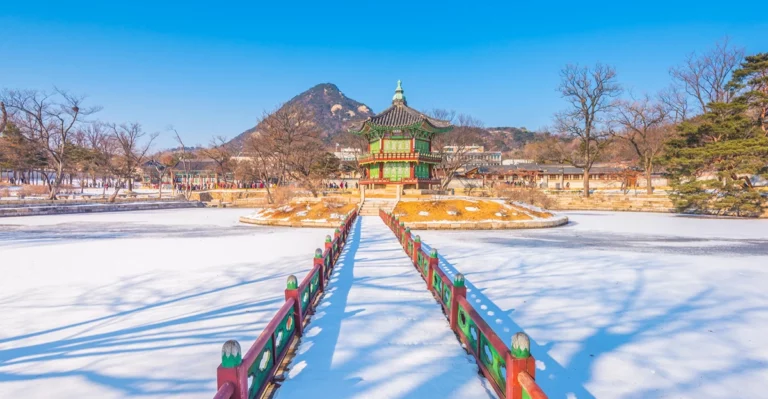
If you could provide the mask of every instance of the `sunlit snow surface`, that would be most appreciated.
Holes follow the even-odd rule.
[[[467,275],[470,300],[477,305],[505,342],[519,329],[531,334],[539,368],[537,378],[552,398],[634,398],[665,397],[684,398],[765,397],[768,380],[768,221],[699,219],[657,214],[572,212],[570,226],[540,230],[477,232],[419,232],[425,242],[440,249],[442,265],[453,275],[456,268]],[[226,339],[238,339],[245,349],[251,343],[283,301],[286,276],[292,273],[302,277],[312,265],[312,255],[330,229],[293,229],[238,225],[236,220],[251,210],[192,209],[183,210],[10,218],[0,219],[0,397],[185,397],[210,398],[215,389],[215,369],[220,361],[220,346]],[[345,296],[373,309],[384,304],[378,294],[356,300],[355,292],[388,291],[380,278],[345,264],[311,327],[288,384],[311,376],[310,362],[359,366],[369,350],[385,356],[389,340],[377,348],[362,332],[354,354],[335,346],[331,360],[328,347],[318,346],[337,323],[331,319],[359,309],[336,309]],[[409,383],[422,379],[442,367],[431,365],[420,375],[410,375],[418,358],[389,359],[383,368],[362,369],[361,379],[384,372]],[[366,259],[385,255],[381,262],[400,262],[399,257],[374,236]],[[400,344],[424,342],[392,334],[391,342]],[[419,278],[412,267],[391,281]],[[423,305],[439,313],[437,303]],[[414,353],[430,348],[414,345]],[[375,326],[373,318],[361,328]],[[341,323],[339,337],[347,335]]]
[[[423,242],[439,249],[442,267],[452,275],[458,270],[466,275],[469,299],[482,308],[485,318],[507,343],[513,333],[522,329],[532,337],[532,351],[538,360],[537,378],[551,398],[638,398],[659,397],[682,398],[765,398],[768,391],[768,220],[730,220],[697,218],[658,214],[598,212],[565,212],[572,223],[565,227],[540,230],[469,232],[420,231]]]
[[[283,302],[286,277],[292,272],[301,277],[312,267],[312,254],[331,230],[272,228],[237,224],[238,217],[248,214],[249,210],[195,209],[181,210],[8,218],[0,219],[0,398],[147,397],[212,397],[222,344],[229,339],[238,339],[246,350]]]

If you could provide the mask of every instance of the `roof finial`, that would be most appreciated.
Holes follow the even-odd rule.
[[[395,94],[393,97],[393,104],[398,104],[407,105],[406,96],[405,98],[404,92],[401,85],[401,80],[398,80],[396,89]]]

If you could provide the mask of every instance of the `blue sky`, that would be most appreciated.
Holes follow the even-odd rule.
[[[602,2],[554,1],[531,4],[516,2],[387,1],[271,2],[73,1],[4,2],[0,10],[0,88],[63,88],[88,96],[92,103],[104,106],[97,118],[115,122],[139,121],[148,132],[161,132],[159,146],[172,145],[172,136],[164,131],[171,124],[193,143],[206,144],[213,134],[232,137],[255,124],[264,110],[269,110],[317,83],[334,82],[345,94],[379,111],[388,106],[397,80],[401,78],[411,106],[425,110],[440,106],[471,114],[490,126],[523,126],[533,129],[550,124],[552,114],[564,106],[556,90],[559,70],[567,63],[593,64],[598,61],[616,66],[621,84],[637,93],[653,93],[669,84],[668,68],[681,62],[689,52],[705,50],[725,36],[751,53],[768,51],[768,1],[741,1],[737,10],[725,2],[685,1]]]

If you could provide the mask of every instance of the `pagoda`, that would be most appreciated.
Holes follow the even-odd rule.
[[[453,127],[449,122],[429,117],[408,106],[400,80],[398,82],[391,106],[377,115],[368,118],[358,125],[353,127],[350,132],[364,137],[368,142],[368,153],[360,157],[359,162],[365,169],[365,176],[361,177],[360,186],[372,189],[378,189],[397,186],[398,194],[404,189],[429,189],[433,185],[439,184],[440,180],[434,178],[434,167],[441,162],[441,155],[432,153],[432,140],[434,135],[450,131]]]

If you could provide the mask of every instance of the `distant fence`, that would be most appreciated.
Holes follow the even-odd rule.
[[[423,250],[419,235],[414,237],[399,219],[390,213],[380,209],[380,216],[396,236],[426,283],[428,290],[432,292],[448,317],[451,329],[456,333],[461,341],[475,358],[483,374],[491,384],[499,397],[507,399],[547,399],[546,395],[535,381],[535,359],[530,353],[530,344],[528,336],[521,332],[515,334],[510,347],[507,347],[466,298],[466,289],[463,275],[459,272],[452,282],[439,267],[437,251],[433,249],[429,254]]]
[[[360,210],[355,209],[342,221],[332,237],[327,235],[324,250],[319,248],[315,252],[313,268],[300,283],[294,275],[289,276],[285,293],[285,302],[246,353],[242,357],[240,344],[234,340],[227,341],[222,348],[222,361],[217,370],[217,392],[213,399],[247,399],[260,398],[271,384],[281,379],[276,375],[295,338],[301,337],[311,311],[318,301],[321,293],[325,291],[334,267],[345,244],[352,226]]]

